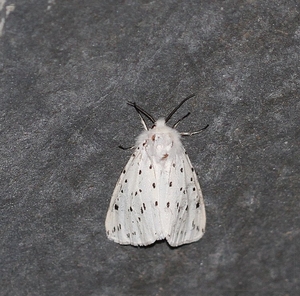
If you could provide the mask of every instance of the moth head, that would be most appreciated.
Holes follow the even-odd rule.
[[[152,129],[157,128],[161,128],[166,126],[166,123],[164,118],[161,118],[157,120],[152,127]]]

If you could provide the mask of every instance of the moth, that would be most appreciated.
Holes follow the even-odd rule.
[[[169,245],[173,247],[194,242],[200,239],[205,232],[206,218],[204,201],[196,173],[186,152],[181,142],[181,136],[189,136],[197,134],[206,129],[208,125],[198,131],[192,132],[179,132],[175,129],[179,123],[191,113],[189,112],[180,119],[171,127],[166,124],[183,103],[196,95],[192,94],[183,100],[165,119],[161,118],[156,121],[150,114],[133,102],[128,102],[129,105],[134,107],[138,114],[145,130],[138,136],[134,147],[134,151],[120,176],[113,193],[107,214],[105,224],[107,236],[110,240],[120,244],[139,246],[145,246],[153,243],[158,240],[166,239]],[[147,127],[144,117],[149,119],[153,124],[152,128]]]

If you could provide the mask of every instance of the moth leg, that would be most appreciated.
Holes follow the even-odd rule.
[[[172,128],[176,128],[177,126],[180,122],[191,114],[189,111],[188,113],[176,122],[172,127]]]
[[[149,130],[149,129],[146,124],[144,118],[143,119],[142,114],[148,118],[152,123],[155,123],[155,121],[153,117],[154,116],[152,116],[146,111],[139,106],[134,102],[127,102],[128,105],[133,106],[138,113],[140,117],[143,127],[144,125],[145,130]]]
[[[206,126],[198,131],[192,132],[181,132],[180,135],[183,136],[190,136],[201,133],[203,131],[207,128],[208,128],[209,124],[206,125]]]
[[[117,147],[123,150],[128,150],[136,148],[134,147],[136,146],[126,147],[120,145]]]

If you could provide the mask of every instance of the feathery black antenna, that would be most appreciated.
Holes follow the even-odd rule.
[[[140,115],[142,114],[148,118],[152,123],[155,123],[155,121],[153,117],[154,116],[152,116],[146,111],[139,106],[135,104],[137,103],[134,102],[127,102],[128,105],[133,106]]]
[[[182,106],[182,104],[191,98],[195,96],[195,94],[191,94],[191,95],[184,99],[171,113],[166,117],[165,122],[167,123],[178,109]]]

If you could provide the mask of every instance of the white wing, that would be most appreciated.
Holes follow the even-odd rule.
[[[105,224],[108,238],[120,244],[147,245],[153,243],[157,240],[164,238],[161,227],[161,223],[158,206],[158,186],[154,168],[150,158],[148,156],[143,145],[138,146],[125,167],[118,181],[113,193],[107,215]]]
[[[193,242],[199,240],[203,235],[205,231],[206,218],[204,202],[200,186],[194,169],[183,147],[182,147],[182,153],[178,153],[169,173],[169,185],[172,181],[172,187],[169,186],[167,195],[172,203],[170,207],[172,211],[172,216],[168,235],[166,235],[166,239],[171,246],[176,246]]]

